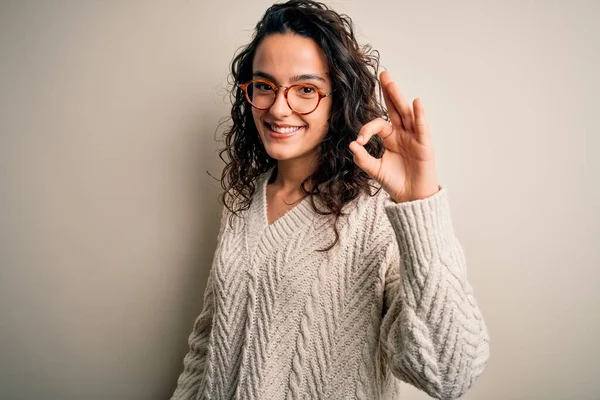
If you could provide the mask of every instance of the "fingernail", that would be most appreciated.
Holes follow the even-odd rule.
[[[363,136],[361,135],[359,135],[357,139],[358,142],[362,142],[363,140]]]

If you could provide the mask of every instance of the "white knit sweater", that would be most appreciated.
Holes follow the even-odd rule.
[[[234,220],[233,228],[227,223],[228,212],[224,209],[213,263],[204,296],[204,305],[189,337],[189,351],[172,400],[207,399],[396,399],[399,393],[399,379],[422,389],[434,398],[453,399],[462,395],[482,372],[489,357],[489,338],[487,329],[467,278],[465,257],[453,230],[446,188],[426,199],[396,204],[383,189],[373,197],[363,193],[343,210],[349,214],[338,221],[340,239],[330,252],[316,252],[332,243],[334,235],[330,218],[315,213],[308,196],[270,225],[266,218],[266,186],[272,170],[260,176],[250,209]]]

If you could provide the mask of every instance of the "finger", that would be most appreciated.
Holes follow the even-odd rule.
[[[382,77],[383,73],[380,76],[380,83],[382,90],[384,100],[387,110],[388,115],[392,124],[401,128],[404,129],[402,122],[401,116],[397,110],[395,106],[384,87],[384,82]]]
[[[406,131],[410,132],[414,132],[413,112],[407,101],[402,94],[397,86],[396,82],[392,81],[386,85],[386,88],[389,96],[401,116],[403,126]]]
[[[385,70],[382,74],[383,83],[384,90],[392,101],[396,110],[400,115],[404,129],[412,133],[414,129],[414,119],[413,112],[409,104],[400,91],[395,81],[392,80],[388,72]]]
[[[386,91],[383,91],[383,95],[387,110],[390,121],[393,125],[398,127],[400,129],[405,129],[402,120],[401,115],[397,111],[392,101]]]
[[[377,176],[379,169],[381,160],[370,155],[364,147],[355,141],[350,143],[350,148],[354,155],[354,160],[357,165],[368,174],[372,177]]]
[[[376,118],[363,126],[360,130],[356,142],[361,145],[365,145],[370,140],[372,136],[376,134],[380,136],[383,140],[390,138],[393,132],[393,126],[388,122],[382,118]]]
[[[425,118],[424,108],[420,98],[416,98],[413,103],[414,108],[415,112],[415,131],[416,137],[419,142],[423,144],[427,144],[430,139],[429,129],[429,125]]]

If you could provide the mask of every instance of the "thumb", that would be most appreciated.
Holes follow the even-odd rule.
[[[368,174],[372,177],[375,176],[379,168],[379,164],[380,160],[370,155],[365,148],[355,141],[350,143],[350,149],[354,155],[354,160],[357,165]]]

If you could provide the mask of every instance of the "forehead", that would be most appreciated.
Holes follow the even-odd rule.
[[[253,61],[253,71],[259,70],[267,73],[273,76],[281,83],[285,83],[289,79],[295,75],[312,73],[320,75],[327,80],[327,74],[328,68],[326,59],[323,52],[313,40],[308,38],[293,34],[275,34],[267,37],[261,42],[256,51]]]

